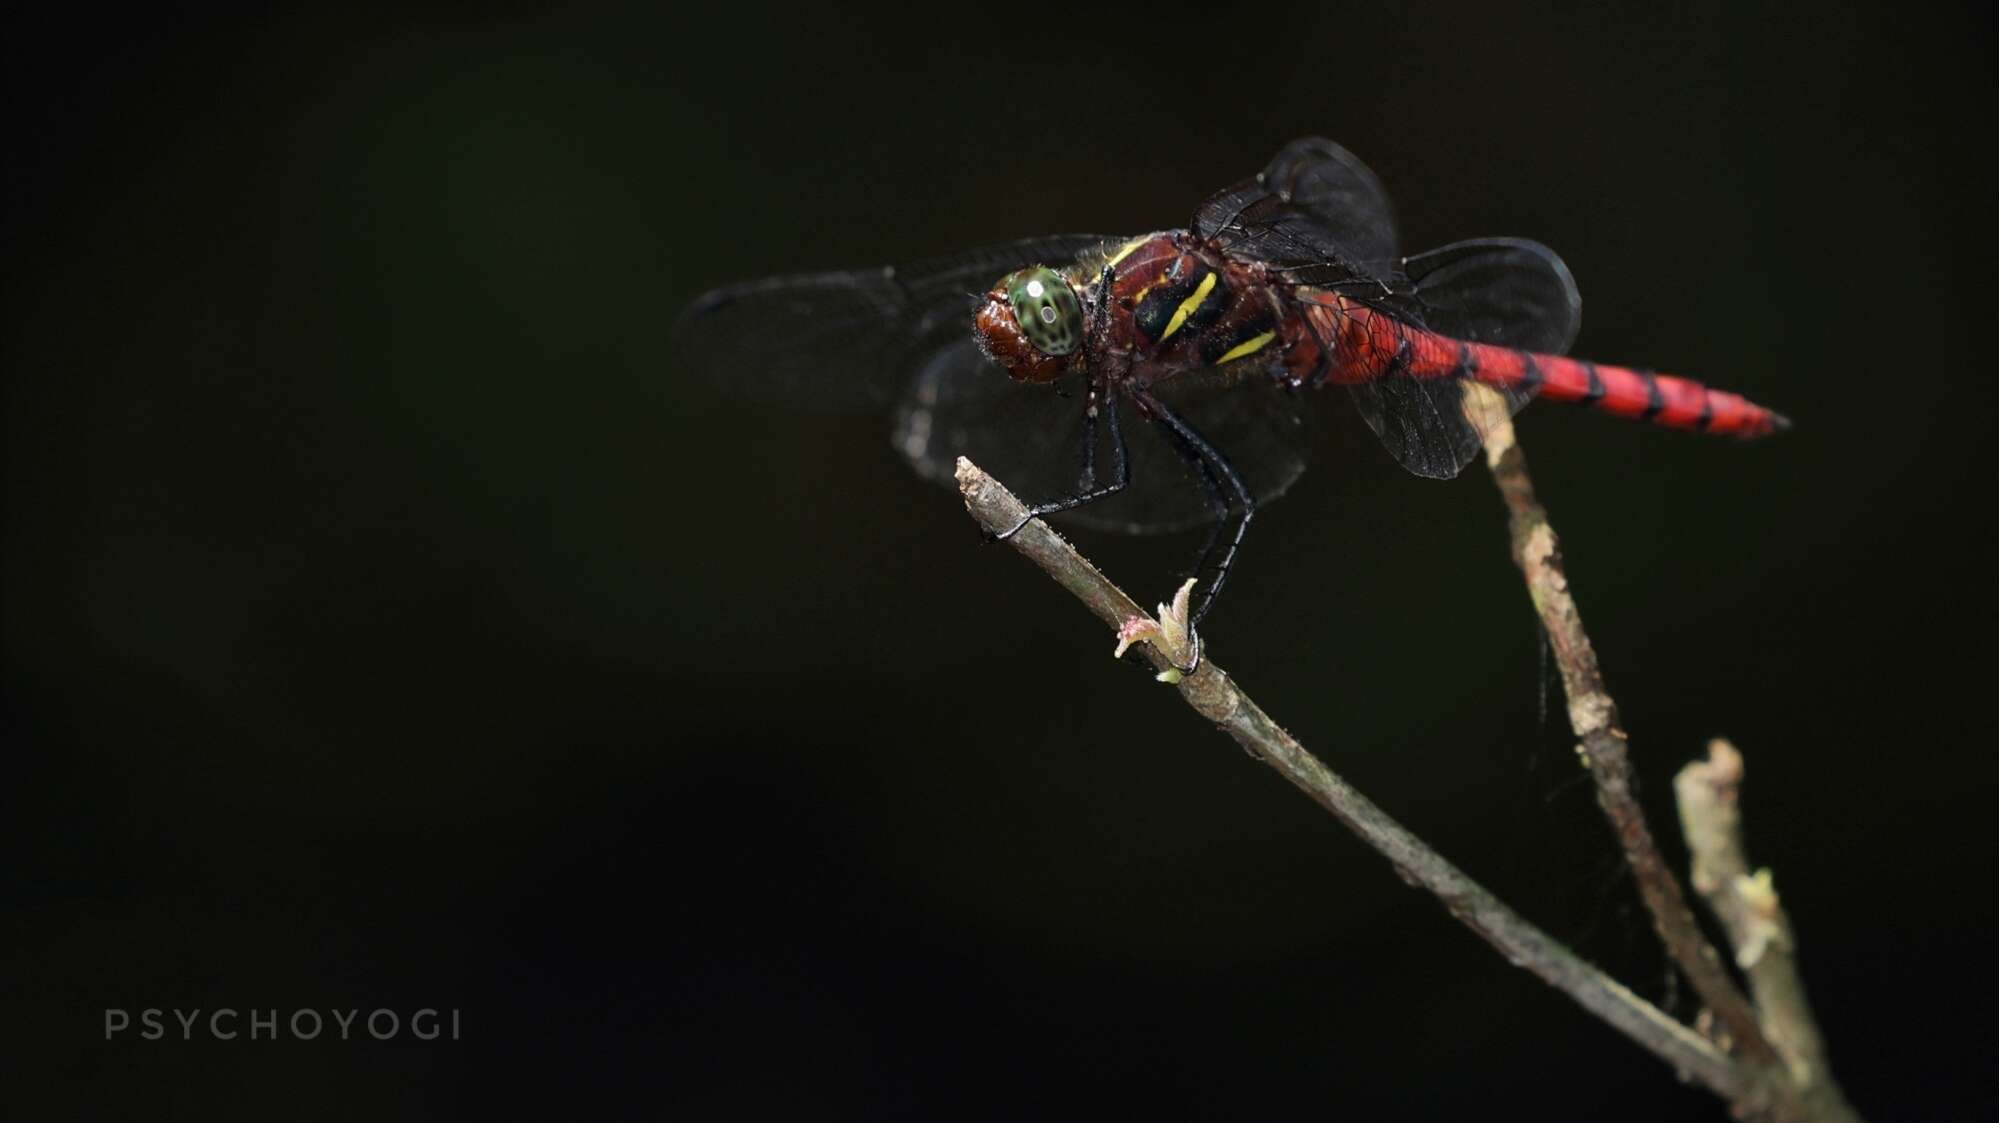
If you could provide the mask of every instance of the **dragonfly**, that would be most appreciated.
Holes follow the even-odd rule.
[[[1750,439],[1789,428],[1787,419],[1738,395],[1677,376],[1567,357],[1580,325],[1580,295],[1569,269],[1549,247],[1521,238],[1479,238],[1404,256],[1389,199],[1375,173],[1343,147],[1320,137],[1286,144],[1260,173],[1208,196],[1186,227],[1131,236],[1064,235],[1029,238],[906,265],[773,277],[711,290],[684,309],[673,334],[680,359],[739,394],[796,407],[887,412],[893,446],[923,477],[949,485],[958,456],[968,456],[1020,493],[1046,496],[1003,539],[1039,516],[1126,534],[1209,528],[1188,577],[1207,577],[1187,619],[1198,626],[1226,584],[1256,512],[1295,483],[1306,463],[1311,390],[1342,386],[1391,457],[1418,477],[1453,478],[1482,450],[1489,409],[1516,412],[1533,398],[1580,403],[1603,413],[1669,427]]]

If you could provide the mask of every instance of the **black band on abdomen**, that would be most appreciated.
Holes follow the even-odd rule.
[[[1603,399],[1606,393],[1606,389],[1601,379],[1596,366],[1593,362],[1583,361],[1581,365],[1587,379],[1587,389],[1580,402],[1585,405],[1593,405]]]

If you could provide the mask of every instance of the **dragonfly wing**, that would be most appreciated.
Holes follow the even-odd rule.
[[[1455,338],[1553,354],[1566,353],[1580,328],[1581,297],[1569,269],[1550,248],[1528,239],[1492,238],[1459,242],[1407,258],[1402,263],[1409,291],[1407,313],[1412,312],[1430,329]]]
[[[952,486],[957,456],[969,456],[1029,503],[1064,497],[1077,491],[1086,429],[1086,389],[1079,376],[1051,385],[1021,385],[997,373],[968,339],[940,349],[925,359],[897,409],[892,444],[926,479]],[[1177,374],[1151,390],[1232,459],[1260,502],[1277,498],[1302,474],[1309,446],[1304,397],[1266,377],[1207,370]],[[1125,492],[1054,518],[1065,525],[1130,534],[1164,533],[1212,523],[1217,517],[1197,469],[1176,451],[1163,426],[1144,421],[1128,403],[1120,403],[1131,481]],[[1099,423],[1095,453],[1096,481],[1101,484],[1112,479],[1112,448],[1107,425]]]
[[[979,297],[1008,272],[1039,263],[1058,267],[1113,240],[1097,235],[1062,235],[1021,240],[906,266],[806,274],[764,279],[713,290],[696,299],[679,316],[672,331],[677,363],[699,371],[731,394],[798,408],[838,412],[868,412],[893,405],[921,363],[956,336],[970,339],[970,320]]]
[[[1079,377],[1071,376],[1051,385],[1016,382],[982,353],[970,335],[951,339],[922,357],[895,410],[890,444],[924,478],[948,487],[954,484],[956,458],[968,456],[997,477],[1038,500],[1044,474],[1072,487],[1075,476],[1075,444],[1081,432],[1073,427],[1084,409]]]
[[[1404,279],[1392,296],[1369,299],[1402,319],[1456,339],[1553,354],[1566,352],[1580,326],[1580,296],[1570,272],[1552,249],[1525,239],[1493,238],[1458,242],[1402,261]],[[1414,473],[1431,478],[1455,477],[1482,449],[1487,403],[1496,403],[1514,414],[1532,398],[1531,392],[1487,388],[1476,392],[1456,379],[1417,379],[1404,375],[1349,387],[1359,410],[1394,458]]]
[[[1452,479],[1481,451],[1484,431],[1473,412],[1467,410],[1467,388],[1457,379],[1420,379],[1399,376],[1348,386],[1358,411],[1393,458],[1411,472],[1427,478]],[[1515,411],[1520,407],[1509,400],[1507,408]]]
[[[1400,259],[1396,226],[1387,194],[1371,170],[1344,148],[1324,138],[1303,138],[1284,147],[1257,177],[1238,183],[1210,197],[1197,212],[1192,230],[1232,254],[1272,264],[1291,281],[1322,286],[1358,280],[1388,282]]]

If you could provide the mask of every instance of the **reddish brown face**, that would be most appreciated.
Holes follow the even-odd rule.
[[[1018,381],[1043,384],[1061,376],[1081,343],[1082,319],[1080,303],[1065,279],[1051,269],[1036,267],[1015,272],[992,289],[975,318],[975,331],[983,351]]]
[[[1024,335],[1002,289],[991,292],[975,318],[975,329],[981,349],[1019,382],[1046,383],[1059,377],[1067,365],[1067,357],[1046,355],[1035,348]]]

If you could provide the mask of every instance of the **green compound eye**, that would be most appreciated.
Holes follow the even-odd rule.
[[[1072,353],[1079,345],[1082,332],[1082,313],[1078,299],[1066,281],[1053,270],[1043,266],[1014,272],[1007,280],[1008,299],[1021,331],[1035,348],[1045,354],[1058,356]]]

